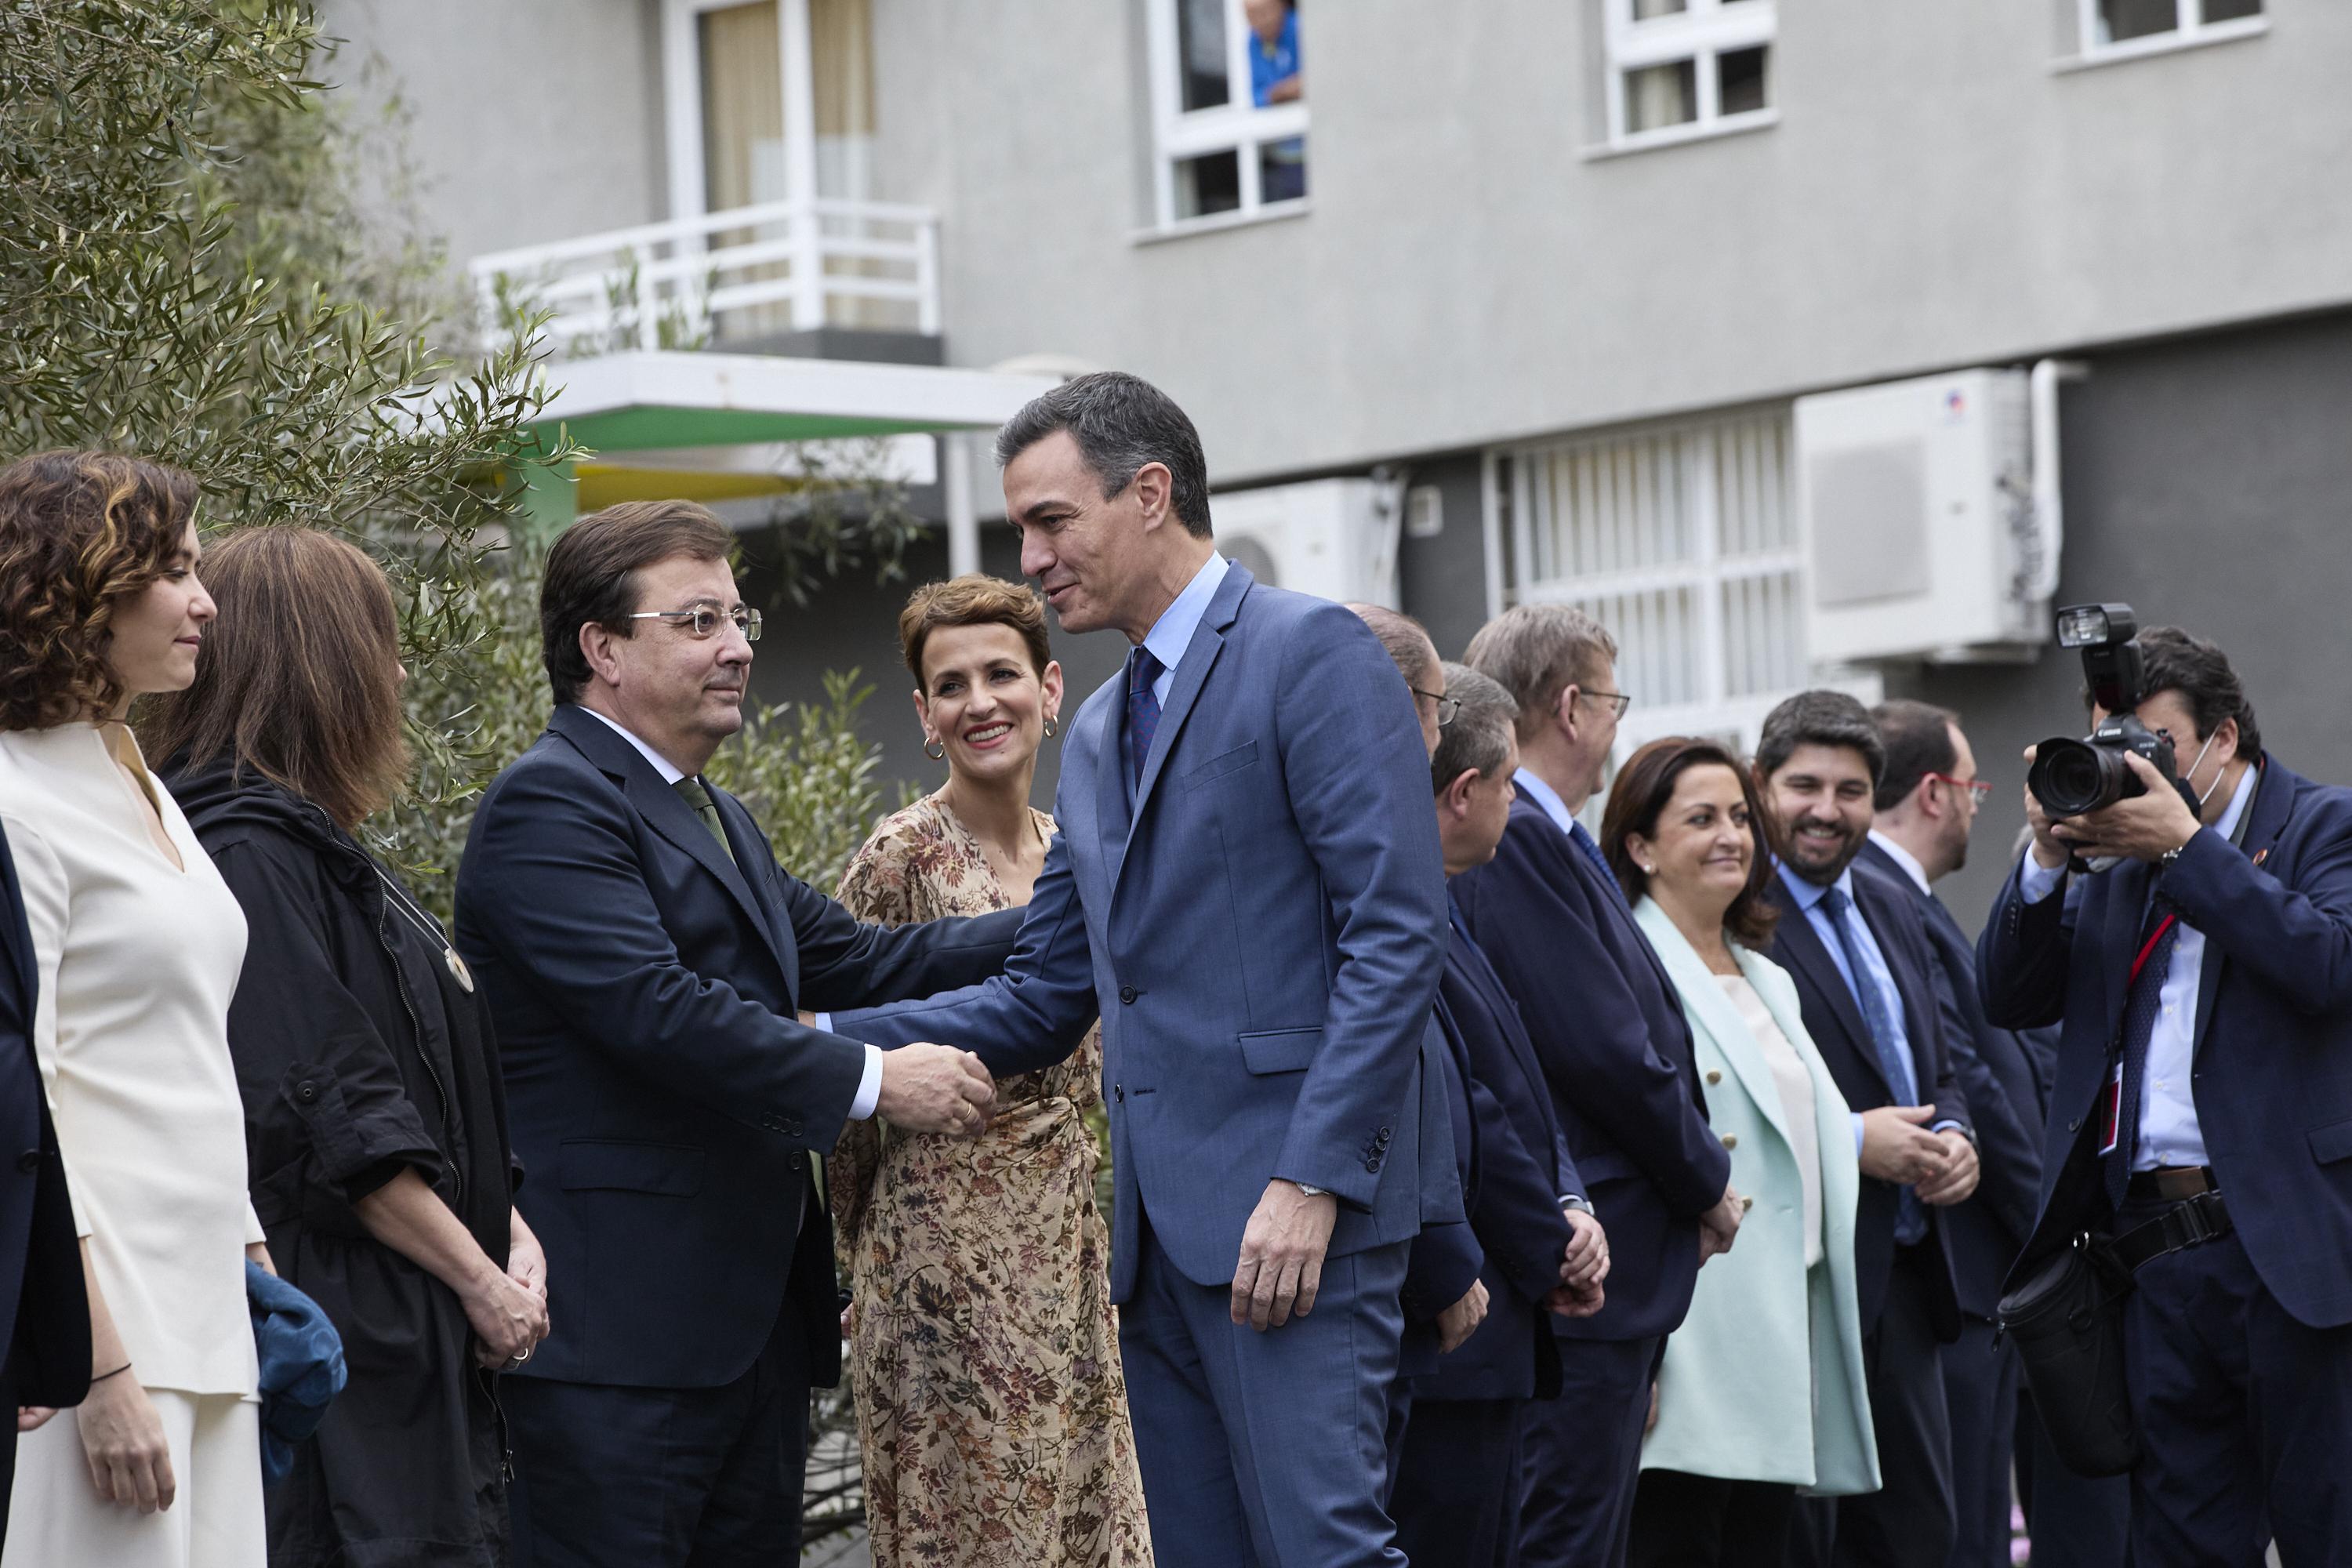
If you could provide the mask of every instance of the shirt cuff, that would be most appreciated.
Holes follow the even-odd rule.
[[[1858,1159],[1863,1152],[1864,1144],[1864,1124],[1863,1117],[1860,1113],[1850,1113],[1855,1151]]]
[[[880,1091],[884,1060],[880,1047],[866,1043],[863,1047],[866,1054],[866,1063],[858,1089],[849,1110],[848,1118],[854,1121],[866,1121],[874,1115]],[[818,1015],[818,1028],[824,1029],[827,1015]]]
[[[2043,900],[2058,887],[2065,872],[2064,866],[2055,870],[2042,867],[2029,849],[2024,858],[2020,878],[2020,890],[2022,902],[2034,905]]]
[[[1928,1130],[1932,1132],[1940,1132],[1946,1131],[1964,1131],[1963,1124],[1953,1119],[1944,1119],[1932,1123]]]

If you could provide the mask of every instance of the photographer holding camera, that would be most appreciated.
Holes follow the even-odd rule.
[[[2252,704],[2219,647],[2169,627],[2134,637],[2126,605],[2063,610],[2060,641],[2082,648],[2094,698],[2095,735],[2029,749],[2032,847],[2007,881],[1979,942],[1979,983],[1989,1020],[2012,1029],[2063,1023],[2040,1218],[2003,1301],[2054,1443],[2079,1469],[2132,1471],[2132,1559],[2139,1564],[2259,1563],[2273,1535],[2286,1565],[2352,1563],[2352,791],[2312,784],[2263,753]],[[2073,1268],[2070,1353],[2038,1365],[2029,1317]]]

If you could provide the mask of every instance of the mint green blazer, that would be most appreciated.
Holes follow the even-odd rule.
[[[1761,1048],[1717,978],[1654,900],[1643,899],[1635,917],[1674,980],[1691,1028],[1712,1127],[1731,1150],[1733,1186],[1754,1200],[1730,1250],[1702,1267],[1688,1316],[1668,1341],[1659,1377],[1659,1420],[1644,1446],[1642,1466],[1716,1478],[1795,1485],[1817,1496],[1875,1491],[1881,1483],[1864,1366],[1853,1247],[1859,1173],[1847,1105],[1804,1027],[1794,984],[1781,967],[1734,943],[1732,951],[1744,973],[1810,1071],[1820,1152],[1824,1260],[1806,1268],[1801,1186],[1777,1085]]]

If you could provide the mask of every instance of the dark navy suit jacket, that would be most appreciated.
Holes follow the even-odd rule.
[[[2192,1083],[2200,1127],[2236,1229],[2263,1284],[2295,1320],[2316,1329],[2352,1323],[2352,790],[2316,784],[2266,758],[2241,847],[2209,829],[2198,833],[2165,873],[2137,860],[2084,879],[2080,893],[2025,904],[2013,870],[1978,942],[1982,1000],[1993,1023],[2020,1029],[2063,1023],[2045,1152],[2042,1209],[2021,1268],[2054,1253],[2083,1230],[2108,1224],[2094,1110],[2106,1080],[2147,900],[2157,885],[2206,940],[2198,995]]]
[[[77,1234],[47,1100],[32,1043],[38,974],[18,881],[5,834],[0,829],[0,1344],[13,1359],[14,1388],[0,1393],[18,1404],[57,1407],[79,1404],[87,1392],[91,1367],[89,1310]],[[7,1442],[15,1441],[13,1423],[5,1430]],[[5,1521],[5,1500],[0,1498],[0,1521]]]
[[[1721,1200],[1729,1177],[1729,1156],[1708,1126],[1686,1019],[1675,989],[1612,881],[1534,801],[1516,799],[1495,860],[1454,877],[1452,886],[1468,931],[1519,1010],[1576,1169],[1608,1237],[1612,1262],[1602,1311],[1587,1320],[1553,1319],[1554,1333],[1574,1339],[1632,1340],[1669,1333],[1686,1315],[1699,1264],[1697,1217]]]
[[[1919,1102],[1936,1106],[1936,1120],[1971,1128],[1971,1115],[1946,1041],[1946,1019],[1937,996],[1937,972],[1923,921],[1908,897],[1876,873],[1855,872],[1854,900],[1895,979],[1902,1001]],[[1857,1114],[1895,1101],[1859,1005],[1826,947],[1776,874],[1769,885],[1780,916],[1768,956],[1790,973],[1798,987],[1804,1024],[1852,1110]],[[1895,1257],[1899,1187],[1864,1175],[1854,1221],[1859,1316],[1865,1334],[1876,1328]],[[1949,1232],[1939,1209],[1929,1207],[1927,1247],[1937,1266],[1930,1268],[1930,1310],[1935,1331],[1947,1342],[1958,1338],[1961,1323],[1951,1260]]]
[[[1962,1311],[1985,1320],[1994,1316],[2004,1279],[2025,1246],[2039,1205],[2043,1117],[2034,1050],[2014,1033],[1988,1024],[1978,994],[1975,947],[1942,900],[1920,886],[1875,843],[1867,843],[1856,868],[1882,872],[1889,885],[1911,900],[1922,918],[1937,965],[1938,1005],[1946,1012],[1945,1037],[1978,1138],[1981,1173],[1978,1190],[1969,1199],[1943,1212],[1951,1239],[1958,1295]]]
[[[1489,1293],[1488,1316],[1467,1342],[1412,1379],[1415,1401],[1482,1400],[1551,1397],[1559,1388],[1559,1354],[1544,1299],[1559,1282],[1561,1258],[1572,1234],[1558,1202],[1563,1194],[1588,1195],[1558,1123],[1532,1044],[1509,996],[1485,956],[1459,925],[1454,928],[1440,987],[1437,1017],[1459,1071],[1465,1072],[1477,1159],[1465,1193],[1470,1226],[1485,1255],[1481,1277]]]
[[[842,1128],[865,1069],[861,1047],[796,1024],[796,1008],[826,1011],[970,983],[1003,965],[1021,911],[887,929],[863,923],[776,866],[770,844],[740,802],[713,788],[733,858],[640,752],[593,713],[564,705],[539,742],[491,784],[475,816],[457,882],[455,941],[491,1007],[499,1040],[514,1149],[530,1172],[530,1221],[548,1254],[551,1332],[520,1375],[645,1387],[719,1387],[747,1372],[769,1339],[788,1292],[803,1312],[815,1382],[838,1374],[839,1342],[829,1217],[804,1201],[810,1152],[829,1150]]]

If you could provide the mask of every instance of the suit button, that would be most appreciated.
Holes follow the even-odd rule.
[[[1123,1085],[1114,1083],[1114,1100],[1123,1104],[1124,1097]]]
[[[1710,1086],[1719,1084],[1721,1080],[1722,1075],[1720,1071],[1711,1069],[1706,1075],[1706,1082]]]
[[[294,1093],[298,1101],[304,1104],[314,1103],[318,1097],[318,1089],[313,1082],[306,1080],[299,1083]]]
[[[1736,1149],[1738,1141],[1737,1135],[1726,1133],[1720,1139],[1723,1147],[1727,1151]]]
[[[1120,1003],[1130,1005],[1138,999],[1139,992],[1131,985],[1121,985],[1118,994]]]
[[[798,1120],[786,1121],[784,1130],[788,1135],[795,1137],[801,1136],[803,1130],[802,1124]]]
[[[1381,1166],[1382,1161],[1381,1157],[1377,1153],[1367,1158],[1365,1162],[1365,1167],[1369,1173],[1377,1173]]]
[[[1376,1135],[1376,1143],[1384,1148],[1391,1140],[1391,1131],[1390,1128],[1384,1126],[1380,1128]]]
[[[23,1152],[17,1158],[16,1164],[19,1171],[27,1174],[35,1173],[38,1168],[41,1159],[41,1152],[37,1148]]]

